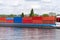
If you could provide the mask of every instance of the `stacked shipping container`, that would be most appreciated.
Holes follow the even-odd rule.
[[[43,24],[55,24],[56,19],[57,18],[53,16],[49,16],[47,17],[43,17]]]
[[[22,23],[22,17],[14,17],[14,23]]]
[[[22,22],[25,23],[32,23],[32,17],[23,17],[23,18]]]
[[[14,22],[13,18],[6,18],[6,23],[13,23]]]
[[[26,23],[39,24],[55,24],[56,18],[57,17],[51,16],[46,17],[40,16],[36,16],[32,17],[22,17],[24,18],[20,17],[8,18],[4,17],[0,17],[0,23]]]
[[[6,17],[0,17],[0,23],[5,23],[6,21]]]
[[[35,24],[42,24],[42,17],[40,16],[35,17],[37,16],[33,17],[32,18],[32,23]]]

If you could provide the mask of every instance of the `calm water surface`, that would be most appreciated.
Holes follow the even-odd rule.
[[[44,29],[32,28],[18,28],[6,27],[0,27],[0,40],[60,40],[60,29]]]

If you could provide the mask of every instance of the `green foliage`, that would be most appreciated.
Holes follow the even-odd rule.
[[[8,15],[2,14],[1,13],[0,17],[6,17]]]
[[[15,17],[17,15],[11,14],[9,15],[6,16],[8,17]]]
[[[38,16],[38,14],[34,14],[34,16]]]
[[[0,15],[0,17],[12,17],[19,16],[23,17],[28,15],[24,15],[23,11],[22,14],[18,15],[10,14],[11,15],[6,15],[4,14]],[[49,12],[51,13],[47,14],[46,13],[40,16],[57,16],[56,15],[56,14],[57,13]],[[31,17],[35,16],[39,16],[38,14],[34,14],[34,10],[32,8],[29,15]],[[57,15],[58,16],[60,15],[60,14]]]
[[[50,16],[48,14],[44,14],[41,16]]]
[[[34,12],[32,8],[31,10],[30,15],[30,17],[34,16]]]
[[[22,11],[21,17],[24,17],[24,13]]]

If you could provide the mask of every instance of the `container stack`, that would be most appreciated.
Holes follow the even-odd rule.
[[[57,18],[53,16],[49,16],[47,17],[43,17],[43,24],[55,24],[56,19]]]
[[[5,23],[6,21],[6,17],[0,17],[0,23]]]
[[[6,18],[6,23],[13,23],[14,22],[13,18]]]
[[[36,16],[32,17],[22,17],[24,18],[20,17],[8,18],[4,17],[0,17],[0,23],[24,23],[22,24],[26,23],[29,24],[27,23],[32,24],[55,24],[56,20],[56,17],[54,16]],[[60,19],[58,18],[57,18],[58,22]]]
[[[22,17],[14,17],[14,23],[22,23]]]
[[[32,17],[23,17],[23,21],[21,22],[26,23],[32,23]]]
[[[35,24],[42,24],[42,17],[40,16],[38,17],[32,17],[32,23]]]

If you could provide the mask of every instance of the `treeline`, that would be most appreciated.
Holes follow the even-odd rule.
[[[56,16],[56,13],[50,12],[49,14],[45,13],[41,15],[37,14],[35,14],[33,9],[32,8],[29,15],[30,17],[37,16]],[[22,12],[22,14],[18,15],[11,14],[9,15],[3,15],[5,14],[1,15],[0,16],[1,17],[10,17],[21,16],[21,17],[28,16],[26,15]]]

